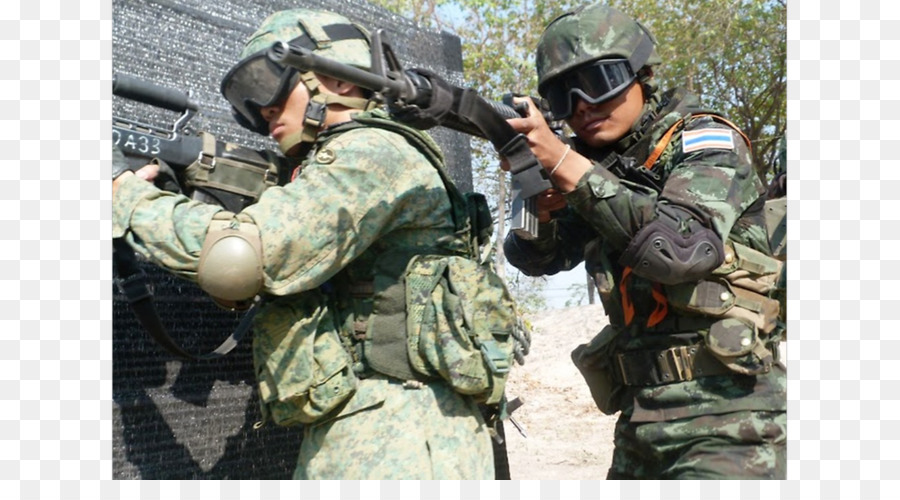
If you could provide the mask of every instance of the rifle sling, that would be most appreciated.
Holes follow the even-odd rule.
[[[519,195],[523,198],[530,198],[541,192],[553,187],[548,175],[529,147],[527,139],[523,134],[516,132],[498,112],[472,89],[455,87],[453,91],[453,102],[452,113],[476,126],[492,144],[497,152],[509,160],[510,170],[520,190]]]
[[[186,351],[169,335],[158,314],[148,285],[149,281],[146,274],[139,266],[134,251],[123,238],[113,238],[114,253],[113,257],[118,277],[118,287],[127,299],[134,313],[143,327],[157,343],[170,353],[183,360],[209,360],[221,357],[233,350],[250,329],[252,321],[258,310],[259,302],[255,303],[244,315],[236,329],[215,349],[202,355],[195,355]]]

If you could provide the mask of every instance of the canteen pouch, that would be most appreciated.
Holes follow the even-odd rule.
[[[614,326],[608,325],[588,343],[579,345],[571,352],[571,359],[582,375],[589,388],[596,405],[604,414],[611,415],[621,410],[625,386],[614,377],[613,372],[616,368],[613,353],[614,342],[619,332]]]
[[[343,347],[336,332],[328,326],[333,323],[331,315],[323,306],[307,311],[302,310],[295,304],[276,300],[268,303],[264,315],[260,313],[254,326],[254,359],[260,387],[260,394],[264,419],[267,414],[277,425],[311,424],[322,420],[332,414],[356,392],[358,379],[351,368],[350,356]]]
[[[518,325],[513,301],[501,279],[489,268],[467,258],[458,256],[416,255],[410,261],[405,274],[407,310],[407,346],[411,365],[416,372],[428,378],[439,377],[447,382],[459,393],[472,396],[479,402],[494,404],[500,402],[511,365],[514,342],[513,331]]]

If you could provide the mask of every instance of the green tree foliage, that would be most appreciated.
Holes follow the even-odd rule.
[[[621,0],[617,5],[620,9],[638,19],[648,27],[657,39],[657,47],[663,63],[657,72],[662,87],[684,86],[701,97],[704,104],[723,113],[739,126],[752,142],[754,166],[762,178],[766,178],[778,156],[778,140],[784,135],[786,127],[786,5],[784,0],[708,0],[701,2],[685,2],[681,0]]]

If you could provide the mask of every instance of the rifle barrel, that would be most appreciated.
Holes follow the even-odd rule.
[[[401,82],[377,75],[368,71],[322,57],[305,48],[288,44],[284,41],[275,43],[270,49],[269,55],[272,60],[286,66],[291,66],[314,72],[393,97],[401,96],[406,86]]]
[[[182,112],[189,110],[198,111],[198,105],[191,100],[187,94],[181,91],[164,87],[125,74],[116,74],[113,79],[113,94],[115,95],[173,111]]]

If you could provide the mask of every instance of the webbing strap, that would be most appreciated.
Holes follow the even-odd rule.
[[[244,315],[237,328],[215,349],[206,354],[196,355],[187,352],[169,335],[158,314],[148,284],[148,278],[138,264],[133,250],[123,238],[113,238],[114,253],[113,257],[118,277],[117,284],[142,326],[158,344],[171,354],[184,360],[209,360],[221,357],[233,350],[250,329],[252,321],[258,310],[259,303],[254,304]]]
[[[530,198],[553,187],[548,175],[531,150],[526,137],[512,128],[503,116],[496,111],[493,106],[477,94],[473,89],[454,87],[452,113],[463,120],[469,122],[479,129],[492,144],[497,152],[508,160],[510,169],[518,196],[524,199]]]
[[[653,282],[651,293],[656,303],[654,310],[649,317],[646,323],[647,327],[654,327],[663,321],[666,317],[668,313],[668,302],[661,285]],[[634,318],[635,312],[635,308],[628,292],[632,271],[632,267],[625,267],[619,286],[622,302],[624,321],[626,326],[630,325]]]
[[[678,127],[683,124],[684,119],[680,119],[671,126],[661,138],[643,165],[650,170],[654,164],[670,142],[672,136]],[[752,145],[750,139],[734,124],[730,121],[719,115],[709,113],[691,114],[691,118],[709,117],[722,122],[729,126],[741,136],[747,145],[748,149],[752,149]]]
[[[618,353],[615,357],[615,368],[612,372],[614,378],[627,386],[653,386],[688,381],[705,376],[729,374],[734,373],[720,361],[702,343],[689,346],[678,346],[663,350],[651,350],[629,351]]]

